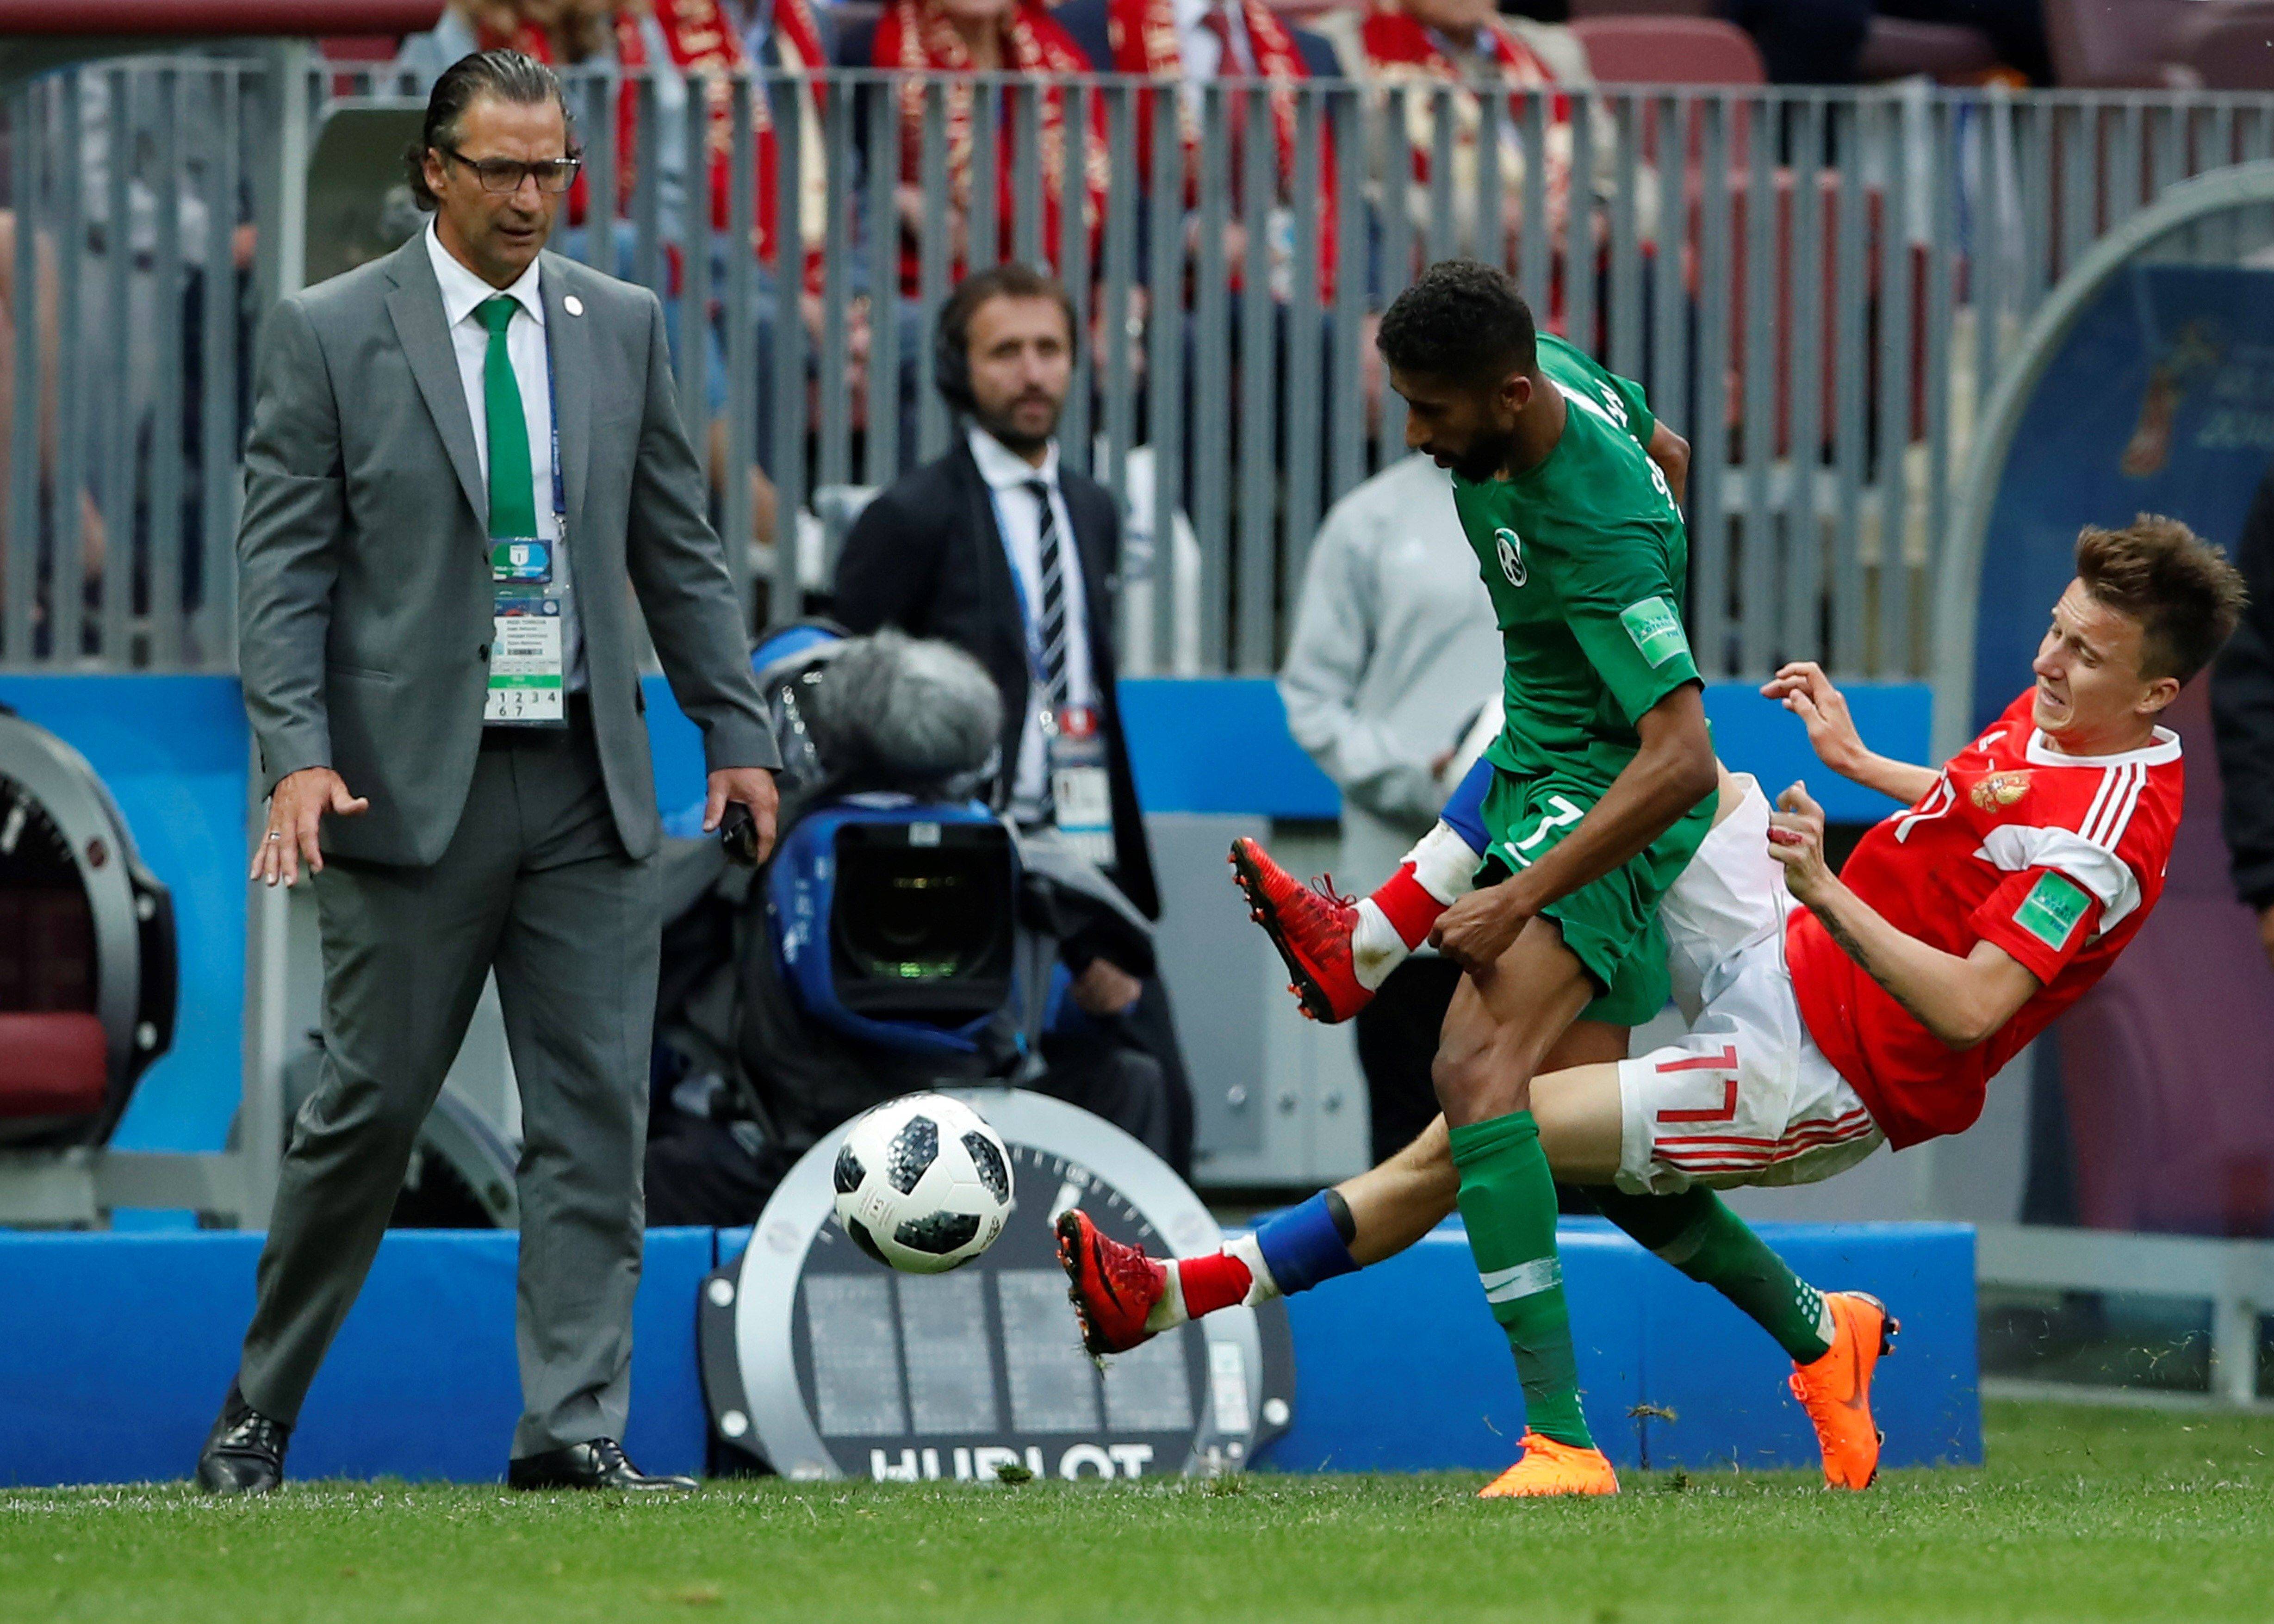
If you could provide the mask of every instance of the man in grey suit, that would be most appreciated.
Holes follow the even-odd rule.
[[[738,802],[772,843],[776,764],[721,545],[706,523],[704,474],[677,414],[661,309],[652,295],[541,251],[576,168],[559,83],[528,56],[492,51],[462,59],[436,82],[411,172],[435,222],[395,253],[283,301],[264,335],[239,545],[241,676],[271,804],[252,877],[290,886],[306,867],[318,899],[325,974],[323,1075],[287,1150],[239,1372],[200,1461],[200,1483],[217,1493],[273,1488],[301,1401],[376,1252],[415,1139],[493,970],[523,1106],[517,1344],[525,1409],[512,1441],[508,1480],[518,1487],[693,1488],[691,1480],[642,1475],[624,1456],[631,1316],[643,1248],[642,1162],[659,931],[651,866],[661,838],[637,683],[634,593],[680,705],[704,730],[712,828]]]

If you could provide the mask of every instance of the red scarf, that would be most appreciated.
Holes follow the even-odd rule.
[[[925,81],[915,74],[973,72],[972,58],[943,8],[930,0],[892,0],[877,21],[871,49],[871,65],[912,75],[900,81],[902,181],[919,185]],[[1078,45],[1038,0],[1020,0],[1001,24],[1002,71],[1029,74],[1080,75],[1093,70]],[[1040,130],[1045,254],[1056,266],[1062,240],[1063,178],[1065,145],[1064,91],[1054,87],[1042,96]],[[949,84],[945,93],[946,158],[951,204],[969,217],[975,134],[975,94],[968,80]],[[1102,98],[1091,97],[1085,149],[1083,222],[1093,233],[1100,227],[1110,171]],[[998,119],[997,217],[1002,232],[998,254],[1008,256],[1014,234],[1013,119]],[[902,289],[913,295],[918,289],[920,257],[913,243],[902,251]],[[951,268],[951,279],[960,280],[966,267],[960,261]]]
[[[1293,173],[1296,97],[1287,86],[1308,79],[1309,71],[1291,34],[1263,0],[1238,0],[1259,77],[1273,85],[1270,102],[1282,187],[1289,185]],[[1108,0],[1108,29],[1117,72],[1173,79],[1185,78],[1172,0]],[[1180,120],[1187,153],[1187,175],[1194,171],[1191,157],[1198,143],[1197,124],[1179,97]],[[1141,161],[1148,160],[1151,151],[1149,97],[1140,118]],[[1219,77],[1237,77],[1237,64],[1228,61],[1218,64]]]
[[[1292,87],[1311,76],[1292,34],[1264,0],[1237,0],[1259,78],[1268,83],[1282,201],[1294,200],[1296,95]],[[1114,71],[1174,81],[1186,79],[1178,41],[1173,0],[1108,0],[1107,21]],[[1332,298],[1337,247],[1335,157],[1321,108],[1318,182],[1320,298]],[[1198,123],[1176,90],[1165,87],[1140,97],[1136,132],[1140,173],[1150,177],[1153,103],[1161,96],[1174,97],[1185,142],[1187,205],[1198,206]],[[1235,62],[1219,63],[1219,77],[1237,77]],[[1241,268],[1231,269],[1235,287],[1241,281]],[[1233,177],[1235,214],[1239,182]]]
[[[1369,66],[1390,71],[1381,77],[1391,79],[1414,78],[1459,84],[1464,77],[1425,26],[1389,0],[1372,9],[1362,24],[1361,42]],[[1511,92],[1509,119],[1520,118],[1523,95],[1556,84],[1553,71],[1514,32],[1501,26],[1496,18],[1484,25],[1483,33],[1501,79]],[[1478,116],[1465,97],[1457,112],[1457,139],[1468,146],[1477,139]],[[1570,97],[1560,94],[1553,98],[1549,110],[1552,127],[1569,129]],[[1430,177],[1427,148],[1417,142],[1413,155],[1415,179],[1425,182]],[[1561,165],[1550,151],[1548,184],[1559,192],[1566,179],[1568,156]]]
[[[658,0],[656,18],[673,61],[692,86],[699,81],[708,100],[706,153],[712,227],[723,231],[732,221],[732,90],[729,75],[749,65],[742,41],[715,0]],[[637,15],[619,8],[611,18],[616,59],[626,76],[620,83],[615,108],[618,210],[628,215],[636,181],[637,71],[650,64]],[[779,145],[769,99],[759,84],[752,94],[757,253],[764,263],[773,263],[779,209],[777,179]],[[785,69],[809,73],[825,64],[817,26],[807,0],[772,0],[776,45]],[[508,44],[543,63],[553,62],[551,41],[540,31],[523,21],[507,40],[485,28],[478,37],[484,49]],[[817,265],[818,186],[802,183],[800,192],[817,193],[806,199],[808,274]],[[589,207],[584,178],[581,174],[570,196],[570,222],[582,224]],[[818,183],[818,125],[806,131],[805,165]]]

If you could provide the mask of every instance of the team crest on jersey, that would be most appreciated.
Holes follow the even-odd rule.
[[[1523,588],[1528,580],[1528,568],[1521,554],[1520,539],[1512,529],[1501,526],[1495,532],[1499,563],[1508,582],[1512,587]]]
[[[2012,805],[2028,793],[2032,775],[2024,771],[1991,772],[1977,782],[1971,791],[1971,800],[1977,808],[1987,811]]]

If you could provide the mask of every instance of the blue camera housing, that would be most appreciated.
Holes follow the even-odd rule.
[[[1019,869],[1015,847],[997,816],[979,802],[938,803],[892,793],[862,793],[805,813],[784,838],[764,876],[768,927],[778,965],[793,996],[808,1015],[849,1039],[907,1053],[968,1056],[980,1052],[984,1030],[1016,1001],[1016,977],[1010,974],[1007,944],[1016,904]],[[1005,879],[1000,900],[1004,975],[968,982],[971,995],[998,989],[986,1004],[960,1019],[892,1010],[892,988],[861,978],[846,952],[847,921],[840,919],[843,848],[851,841],[872,847],[881,840],[896,840],[904,850],[983,843]],[[910,981],[912,996],[930,985]]]

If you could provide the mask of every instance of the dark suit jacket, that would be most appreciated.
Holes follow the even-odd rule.
[[[834,616],[857,635],[890,624],[913,635],[944,640],[967,650],[988,669],[1004,698],[1003,778],[997,801],[1005,801],[1029,704],[1030,673],[1020,603],[990,494],[968,446],[960,440],[949,455],[902,477],[877,496],[855,522],[839,560],[834,590]],[[1118,706],[1111,608],[1118,565],[1120,521],[1111,496],[1102,485],[1062,466],[1058,478],[1080,559],[1090,664],[1099,694],[1110,782],[1116,858],[1111,876],[1133,904],[1150,920],[1159,917],[1158,895]]]

